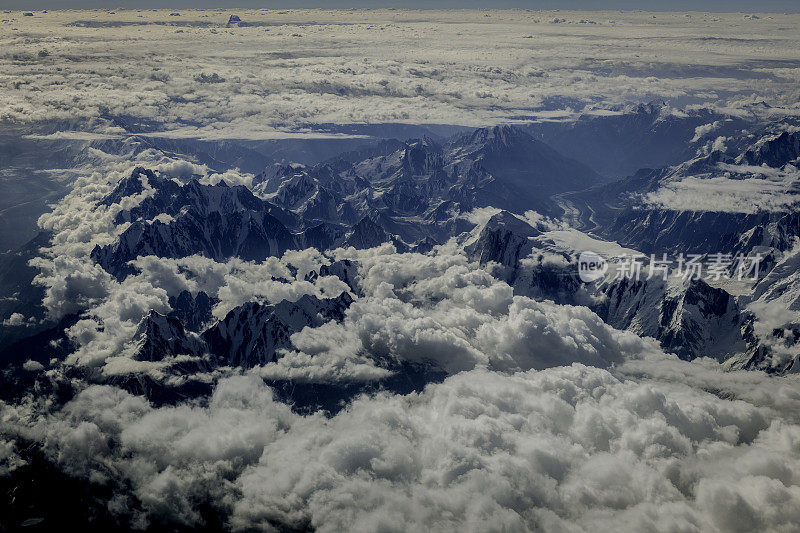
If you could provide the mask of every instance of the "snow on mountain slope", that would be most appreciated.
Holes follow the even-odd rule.
[[[754,13],[491,10],[102,10],[8,11],[0,19],[0,65],[0,243],[39,212],[40,237],[0,266],[2,276],[0,350],[0,495],[0,530],[275,531],[654,531],[795,531],[800,517],[800,244],[800,105],[800,16]],[[675,269],[666,277],[629,279],[621,254],[762,253],[760,280],[686,279]]]
[[[118,213],[116,224],[129,224],[114,243],[94,248],[92,257],[119,280],[134,271],[128,263],[139,256],[184,257],[197,253],[220,261],[233,256],[252,261],[280,255],[286,250],[312,246],[322,249],[343,245],[366,248],[392,241],[400,251],[421,242],[441,242],[463,227],[458,216],[476,206],[495,205],[519,210],[523,206],[552,210],[551,195],[572,188],[584,188],[602,180],[589,169],[564,157],[515,126],[500,126],[453,138],[444,145],[426,139],[383,145],[309,168],[295,165],[272,166],[254,181],[254,194],[244,186],[208,185],[191,178],[183,182],[139,167],[102,200],[101,205],[122,204],[128,196],[145,195],[143,201]]]
[[[624,278],[598,288],[600,302],[592,307],[606,322],[615,327],[658,339],[664,349],[687,359],[699,357],[713,357],[722,361],[735,354],[744,350],[745,344],[742,337],[743,313],[732,296],[724,290],[712,287],[702,280],[676,280],[671,278],[666,283],[661,278],[635,281]]]
[[[177,297],[171,297],[169,303],[172,310],[169,315],[179,319],[184,326],[191,331],[200,331],[212,321],[212,310],[216,300],[211,298],[202,290],[195,295],[187,290],[182,290]]]
[[[223,319],[206,331],[202,336],[211,352],[222,364],[247,368],[276,361],[280,356],[278,351],[291,346],[290,336],[306,327],[318,327],[330,320],[341,321],[344,317],[344,312],[353,300],[347,293],[342,293],[338,298],[320,299],[306,294],[295,302],[283,301],[269,307],[252,301],[233,310]]]
[[[749,125],[749,121],[739,116],[732,116],[709,108],[693,109],[679,109],[661,101],[620,107],[617,112],[599,116],[586,113],[573,121],[544,121],[530,125],[527,129],[535,137],[543,140],[559,151],[569,155],[610,179],[631,175],[641,168],[660,168],[680,163],[693,157],[696,151],[719,137],[735,136]]]
[[[455,161],[470,160],[490,173],[496,180],[494,187],[505,189],[503,193],[487,188],[486,193],[503,197],[491,203],[494,207],[507,208],[518,213],[532,209],[548,215],[553,211],[548,202],[551,195],[566,191],[583,189],[606,181],[590,168],[556,151],[544,143],[535,139],[521,128],[510,126],[497,126],[493,128],[479,129],[450,141],[448,147],[451,153],[450,158]]]
[[[796,244],[754,288],[751,295],[746,298],[748,311],[752,314],[746,324],[747,350],[728,362],[731,368],[758,369],[773,373],[799,372],[800,354],[800,327],[800,252]]]
[[[638,252],[592,238],[575,230],[535,228],[526,221],[507,212],[502,212],[489,219],[475,240],[465,247],[465,252],[483,264],[495,264],[494,273],[511,284],[515,293],[540,299],[549,299],[558,303],[588,306],[611,326],[658,340],[664,349],[687,359],[708,356],[722,361],[746,349],[742,329],[749,315],[739,308],[736,298],[723,289],[709,286],[705,281],[671,277],[666,281],[660,278],[645,279],[647,270],[646,262],[639,280],[616,276],[618,266],[613,263],[615,257]],[[605,277],[593,283],[585,283],[578,278],[577,256],[587,250],[600,254],[612,262]]]
[[[290,337],[306,328],[316,328],[330,321],[341,321],[347,308],[354,300],[345,292],[336,298],[320,299],[307,294],[294,301],[283,300],[273,305],[248,302],[230,311],[227,315],[200,334],[186,330],[179,318],[151,311],[140,321],[130,340],[125,343],[117,353],[106,359],[98,376],[102,382],[110,383],[137,394],[144,394],[152,398],[168,397],[206,390],[207,376],[233,368],[247,369],[279,360],[282,350],[293,348]]]
[[[576,276],[576,256],[583,250],[619,254],[631,251],[615,243],[596,239],[531,211],[524,215],[513,214],[517,205],[557,206],[552,197],[570,188],[595,187],[600,202],[632,185],[632,197],[651,201],[617,214],[616,224],[604,229],[607,233],[626,233],[628,242],[642,250],[704,250],[713,244],[737,252],[765,251],[767,270],[780,260],[797,233],[796,215],[790,212],[675,211],[654,204],[652,197],[691,178],[714,189],[720,179],[748,188],[759,179],[766,183],[791,183],[794,178],[794,136],[779,134],[744,143],[739,157],[715,150],[663,171],[644,172],[622,183],[597,187],[602,178],[544,145],[520,127],[502,126],[480,129],[439,142],[429,138],[382,142],[314,166],[284,165],[270,167],[248,187],[206,183],[186,174],[171,180],[167,170],[153,171],[137,168],[100,199],[99,206],[120,206],[114,219],[120,228],[112,243],[95,246],[91,257],[120,282],[137,272],[141,256],[178,259],[201,256],[215,263],[231,259],[260,262],[294,249],[332,250],[341,246],[367,252],[391,244],[395,254],[412,251],[436,255],[440,243],[452,248],[451,237],[462,244],[465,256],[508,284],[516,295],[568,305],[586,305],[612,326],[657,339],[665,349],[688,359],[708,355],[722,360],[744,352],[746,346],[763,345],[764,335],[751,334],[752,312],[741,308],[747,303],[721,288],[700,282],[629,282],[620,279],[593,284],[582,283]],[[192,292],[171,292],[158,311],[180,320],[187,331],[217,328],[215,351],[226,354],[221,360],[245,367],[271,362],[296,328],[269,318],[246,320],[242,316],[272,314],[241,298],[237,316],[214,325],[209,309],[220,302],[195,288]],[[359,263],[339,254],[340,260],[302,274],[310,283],[327,274],[343,280],[357,296],[366,294],[358,278]],[[782,168],[756,167],[742,160],[757,153],[766,162],[783,163]],[[476,208],[492,214],[476,229],[471,218]],[[311,312],[304,322],[319,326]],[[705,232],[695,230],[700,224],[710,224]],[[468,229],[473,238],[463,240]],[[764,193],[774,199],[775,190]]]
[[[531,253],[533,245],[531,239],[542,232],[507,211],[502,211],[490,218],[481,230],[476,240],[465,247],[466,253],[483,265],[493,261],[505,268],[509,277],[514,272],[520,260]],[[513,283],[513,277],[507,278],[508,282]]]
[[[159,361],[169,356],[190,355],[202,355],[202,343],[197,336],[185,331],[183,325],[179,319],[167,316],[151,311],[140,323],[132,341],[136,346],[135,352],[132,358],[136,360],[147,361]]]
[[[800,158],[800,132],[796,131],[792,132],[785,131],[774,137],[767,137],[760,140],[743,154],[736,159],[737,163],[758,166],[765,165],[774,168],[779,168],[789,163],[798,163]]]
[[[653,171],[642,171],[617,183],[599,187],[579,197],[589,205],[602,223],[599,230],[604,236],[648,253],[714,253],[718,252],[748,255],[755,252],[769,253],[768,247],[779,253],[789,250],[800,233],[796,208],[800,200],[800,171],[797,166],[797,133],[773,132],[780,124],[760,128],[758,135],[734,137],[725,141],[731,144],[697,156],[675,166]]]
[[[117,224],[131,223],[114,244],[96,247],[92,252],[92,257],[109,272],[120,278],[134,271],[128,262],[145,255],[176,258],[197,254],[220,260],[235,256],[250,260],[280,255],[288,249],[298,247],[295,238],[283,222],[273,215],[278,215],[286,222],[292,221],[292,215],[254,196],[247,188],[242,186],[230,187],[223,182],[217,185],[204,185],[195,180],[182,184],[141,169],[136,169],[129,178],[122,180],[114,191],[101,202],[107,206],[144,191],[141,175],[145,175],[151,195],[131,209],[121,211],[117,217]]]

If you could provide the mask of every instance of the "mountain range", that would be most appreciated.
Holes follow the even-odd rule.
[[[174,175],[140,165],[124,177],[96,203],[98,207],[115,210],[114,224],[120,228],[113,241],[95,245],[89,258],[120,283],[140,274],[139,257],[185,260],[200,256],[221,264],[233,259],[258,263],[310,248],[330,254],[339,249],[366,250],[389,244],[399,253],[434,254],[437,247],[449,244],[511,286],[514,294],[566,305],[587,306],[610,326],[656,339],[664,349],[686,359],[711,356],[733,368],[755,368],[782,374],[796,368],[800,321],[795,315],[800,287],[793,275],[800,224],[793,197],[798,188],[800,134],[773,124],[750,125],[749,134],[703,144],[700,131],[733,132],[746,122],[739,118],[705,123],[717,117],[702,113],[683,118],[660,105],[639,106],[617,116],[580,121],[569,126],[533,125],[484,127],[442,139],[385,139],[315,164],[270,163],[247,184],[211,183],[200,175]],[[364,275],[358,262],[343,258],[302,274],[309,285],[323,278],[340,280],[344,289],[324,297],[308,295],[273,302],[247,301],[215,316],[220,298],[199,290],[170,294],[167,311],[151,309],[138,324],[121,353],[132,360],[160,365],[164,371],[185,375],[227,367],[247,369],[277,362],[293,345],[291,337],[305,329],[345,320],[351,303],[364,294],[358,282]],[[744,289],[698,279],[652,279],[604,278],[590,284],[579,279],[576,269],[582,242],[606,251],[620,246],[644,254],[762,254],[760,280]],[[36,307],[43,296],[40,289],[30,289],[24,297],[32,302],[21,307],[42,324],[29,326],[36,335],[27,339],[19,327],[7,336],[5,354],[20,348],[43,350],[58,340],[68,353],[75,340]],[[656,169],[641,169],[617,180],[609,176],[636,163],[636,159],[614,165],[606,158],[591,168],[589,154],[615,141],[626,144],[639,137],[643,147],[670,139],[649,161],[672,163]],[[741,187],[772,186],[779,201],[749,207],[736,204]],[[681,195],[696,197],[708,189],[731,198],[717,206],[680,208]],[[785,309],[777,323],[765,327],[764,307]],[[19,259],[26,262],[49,237],[44,233]],[[430,370],[407,369],[411,372],[436,374],[436,363],[429,362]],[[22,285],[37,272],[21,273]],[[539,139],[549,139],[559,151]]]

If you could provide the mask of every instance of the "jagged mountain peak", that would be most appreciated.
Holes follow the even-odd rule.
[[[498,230],[509,231],[521,237],[532,237],[540,235],[542,233],[529,223],[521,219],[509,211],[503,210],[491,217],[484,226],[484,230],[494,231]]]
[[[352,246],[357,249],[366,249],[375,247],[387,242],[393,242],[399,251],[407,251],[407,246],[394,235],[385,230],[383,226],[375,221],[384,218],[381,213],[374,213],[373,216],[364,216],[358,223],[354,225],[345,242],[345,246]]]
[[[310,176],[305,172],[298,172],[285,178],[280,184],[275,192],[266,197],[271,201],[287,209],[296,209],[311,197],[319,189],[319,185],[318,181]]]
[[[286,164],[276,163],[267,168],[253,180],[253,189],[262,195],[267,195],[274,194],[286,180],[300,174],[304,174],[307,170],[307,166],[297,163],[290,163]]]
[[[150,184],[156,192],[131,209],[121,211],[117,217],[118,222],[130,221],[131,225],[121,234],[116,242],[93,249],[92,256],[102,267],[120,279],[133,271],[128,262],[142,255],[157,255],[161,257],[184,257],[197,254],[221,260],[234,256],[249,260],[261,260],[299,246],[297,240],[287,227],[295,224],[297,216],[255,196],[245,186],[206,185],[194,180],[182,185],[170,180],[163,180]],[[161,221],[163,216],[168,217],[168,224]]]
[[[532,249],[530,238],[540,235],[541,232],[526,222],[507,211],[503,211],[492,216],[483,227],[475,241],[466,246],[465,250],[469,256],[483,264],[491,262],[498,263],[508,269],[514,269],[520,260],[528,255]]]
[[[469,133],[456,137],[451,144],[456,147],[460,146],[469,150],[473,150],[485,147],[487,144],[496,149],[509,148],[521,143],[532,143],[543,144],[538,141],[523,129],[517,126],[505,124],[491,127],[479,128]]]
[[[439,150],[441,149],[441,145],[431,137],[426,135],[420,138],[412,139],[405,141],[406,148],[419,148],[424,149]]]
[[[306,327],[317,327],[330,320],[340,321],[344,319],[345,311],[353,301],[349,293],[344,292],[335,298],[321,299],[311,295],[304,295],[295,302],[284,300],[273,305],[266,305],[255,302],[248,302],[230,311],[225,318],[201,335],[212,354],[226,364],[235,365],[247,368],[277,360],[279,349],[291,347],[290,336]]]
[[[215,300],[208,296],[204,291],[199,291],[195,296],[187,290],[183,290],[177,297],[171,297],[169,302],[172,309],[168,316],[174,317],[180,320],[183,325],[188,329],[192,331],[199,331],[212,320],[212,310]]]
[[[762,138],[736,159],[738,164],[744,164],[754,165],[758,166],[764,164],[770,167],[777,168],[782,167],[788,163],[797,162],[800,157],[800,131],[791,132],[785,131],[776,136],[771,136],[767,138]]]
[[[661,100],[655,100],[650,102],[637,104],[633,107],[633,111],[635,114],[652,115],[661,115],[665,109],[669,109],[671,107],[668,102]]]
[[[113,191],[106,196],[100,203],[103,205],[109,205],[120,202],[122,198],[136,195],[142,193],[145,189],[145,184],[150,187],[158,186],[162,185],[165,180],[152,171],[143,167],[137,167],[127,176],[122,178],[117,184]]]
[[[134,347],[133,359],[145,361],[159,361],[168,356],[183,355],[200,355],[203,351],[202,344],[198,338],[192,334],[186,332],[181,321],[177,318],[165,315],[152,310],[140,322],[131,342]]]
[[[202,358],[209,354],[222,364],[238,366],[246,368],[276,360],[278,349],[291,347],[290,336],[308,326],[317,327],[330,320],[342,321],[353,299],[347,291],[334,298],[318,298],[312,295],[304,295],[295,301],[283,300],[273,305],[267,305],[253,301],[245,303],[231,310],[224,318],[199,335],[186,331],[180,319],[151,310],[140,322],[127,350],[132,359],[142,361],[162,361],[167,358],[181,355]]]
[[[403,169],[413,175],[420,175],[425,174],[439,170],[443,167],[443,158],[442,147],[429,138],[425,138],[409,142],[403,152],[402,161]]]

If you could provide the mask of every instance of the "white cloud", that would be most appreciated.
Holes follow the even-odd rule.
[[[17,312],[13,312],[8,318],[3,320],[2,325],[5,326],[21,326],[26,324],[26,320],[25,316]]]
[[[335,382],[373,380],[386,374],[374,366],[376,361],[433,365],[451,374],[481,366],[509,371],[547,368],[577,361],[602,367],[624,360],[661,352],[656,343],[609,327],[588,308],[559,305],[514,295],[510,285],[495,278],[460,253],[452,253],[443,246],[430,255],[394,253],[390,244],[371,251],[339,250],[336,257],[348,257],[359,264],[359,283],[364,295],[351,305],[342,323],[330,323],[320,328],[307,328],[291,337],[295,350],[284,351],[283,359],[259,369],[259,375],[272,378],[289,377],[303,381]]]
[[[15,442],[13,441],[0,438],[0,478],[5,477],[18,468],[25,465],[27,462],[16,453],[16,449]]]
[[[221,381],[206,407],[185,405],[157,408],[111,386],[90,386],[60,410],[27,426],[22,408],[7,410],[0,429],[11,435],[21,432],[47,440],[46,453],[71,475],[98,481],[114,476],[139,500],[143,515],[127,516],[135,522],[156,518],[190,525],[200,523],[196,502],[209,501],[236,529],[269,528],[277,524],[328,531],[371,531],[382,528],[405,530],[614,530],[672,531],[677,524],[687,530],[791,530],[800,487],[800,427],[792,418],[793,406],[780,410],[782,387],[796,387],[796,377],[772,379],[756,372],[726,374],[717,367],[661,358],[650,378],[618,377],[608,371],[579,365],[510,374],[478,369],[453,376],[421,393],[399,396],[386,393],[359,398],[334,417],[293,414],[256,376],[238,376]],[[670,378],[663,365],[713,383],[719,396]],[[656,361],[638,360],[640,372]],[[114,501],[124,501],[131,496],[119,493]],[[131,512],[111,505],[111,511]]]
[[[528,116],[547,118],[572,116],[585,108],[590,113],[607,113],[612,106],[656,99],[678,99],[736,108],[743,99],[756,96],[776,107],[793,105],[798,99],[797,74],[783,63],[798,59],[798,38],[789,31],[798,15],[747,21],[734,14],[719,14],[716,23],[705,16],[687,19],[677,14],[663,14],[654,22],[646,12],[609,13],[594,24],[580,24],[586,13],[501,11],[443,11],[425,13],[397,10],[343,11],[288,11],[236,10],[236,14],[256,24],[248,27],[224,28],[229,12],[185,11],[177,29],[165,10],[143,12],[119,10],[115,13],[62,11],[13,23],[0,42],[0,88],[5,96],[0,108],[0,120],[29,121],[93,118],[108,114],[130,116],[158,123],[159,131],[146,134],[177,138],[226,139],[270,139],[284,137],[332,137],[343,133],[313,131],[312,124],[403,122],[484,126]],[[117,131],[53,132],[52,137],[116,136]],[[218,75],[217,83],[205,83],[197,74]],[[409,46],[424,38],[426,47]],[[547,24],[556,17],[565,23]],[[49,55],[37,55],[45,47]]]
[[[433,365],[451,374],[481,366],[509,370],[539,369],[578,361],[603,367],[623,359],[658,350],[652,342],[609,328],[588,308],[562,306],[513,295],[512,288],[466,257],[455,239],[430,254],[398,254],[390,243],[370,250],[338,249],[326,256],[314,249],[287,251],[282,258],[271,257],[258,263],[233,258],[223,263],[199,256],[174,259],[145,256],[131,262],[139,272],[118,282],[95,263],[85,260],[95,245],[113,241],[122,229],[112,222],[121,209],[130,208],[152,193],[151,188],[108,207],[96,204],[125,173],[113,169],[106,175],[98,174],[79,180],[74,191],[51,213],[42,217],[41,225],[54,231],[53,244],[33,263],[42,270],[37,280],[47,288],[45,303],[53,316],[81,310],[84,314],[67,332],[77,349],[67,358],[67,364],[95,367],[111,365],[102,371],[108,376],[124,370],[153,372],[155,377],[164,378],[160,367],[121,360],[140,321],[151,311],[169,313],[169,299],[187,290],[194,294],[202,290],[217,301],[212,315],[219,320],[235,307],[250,301],[277,303],[283,300],[295,301],[307,293],[321,298],[335,297],[350,288],[336,277],[322,276],[308,282],[306,274],[336,259],[350,259],[358,265],[358,282],[363,295],[349,308],[343,322],[297,333],[293,340],[295,349],[286,351],[283,360],[258,370],[264,377],[326,382],[374,380],[389,374],[379,361],[395,366],[408,363]],[[206,170],[188,162],[169,159],[154,153],[147,155],[165,175],[179,175],[185,179]],[[491,216],[495,211],[484,209],[469,214],[476,222]],[[537,225],[548,226],[547,220],[536,220]]]
[[[798,193],[798,180],[799,174],[795,171],[791,171],[775,179],[755,178],[734,179],[722,176],[712,177],[686,177],[666,183],[659,190],[643,195],[645,204],[654,208],[684,211],[708,211],[752,214],[758,212],[787,211],[800,200]]]
[[[34,372],[43,370],[44,366],[40,362],[31,360],[27,360],[23,365],[23,369],[30,372]]]
[[[66,360],[71,364],[94,366],[105,364],[109,358],[119,355],[136,330],[139,323],[151,310],[164,314],[170,311],[169,298],[178,296],[184,289],[194,293],[204,290],[210,297],[220,299],[213,310],[215,318],[221,319],[233,308],[251,300],[274,305],[283,300],[295,301],[307,294],[323,298],[334,298],[350,288],[338,278],[323,275],[312,282],[303,279],[306,273],[330,262],[315,249],[287,252],[283,258],[269,258],[261,263],[243,261],[235,257],[222,264],[198,255],[177,259],[159,258],[152,256],[141,257],[131,263],[142,272],[127,277],[121,282],[105,278],[102,297],[93,304],[86,307],[81,319],[67,331],[79,348]],[[128,368],[134,371],[139,367],[122,366],[122,361],[114,361],[115,369]]]
[[[707,135],[717,129],[722,125],[722,121],[715,121],[715,122],[702,125],[696,127],[694,137],[689,142],[694,143],[700,140]]]
[[[48,140],[75,140],[88,141],[101,140],[116,139],[120,137],[119,135],[94,132],[75,131],[69,130],[67,131],[60,131],[49,134],[34,134],[26,135],[25,138]]]
[[[192,360],[181,356],[154,363],[131,360],[128,352],[137,324],[151,310],[169,312],[169,298],[186,290],[216,297],[215,319],[247,301],[274,303],[308,294],[332,298],[349,288],[335,276],[306,281],[305,274],[339,258],[357,262],[360,294],[341,321],[297,332],[280,360],[246,372],[226,368],[190,377],[216,387],[208,400],[159,408],[117,387],[73,380],[80,392],[64,406],[31,397],[16,405],[0,403],[0,477],[26,463],[17,452],[17,441],[40,442],[48,457],[67,474],[117,489],[106,507],[141,528],[154,519],[194,526],[203,522],[197,504],[207,501],[235,530],[289,528],[325,531],[426,530],[668,531],[791,530],[800,518],[800,400],[797,376],[771,378],[759,372],[726,372],[714,361],[683,362],[661,351],[655,341],[610,328],[588,309],[515,296],[511,287],[468,259],[455,238],[428,254],[400,254],[389,244],[368,250],[294,251],[257,263],[231,259],[138,257],[132,264],[139,272],[119,282],[87,259],[95,246],[109,244],[127,227],[114,222],[116,215],[152,194],[152,189],[108,207],[97,203],[139,164],[183,181],[197,175],[205,183],[251,184],[253,176],[235,169],[219,174],[198,163],[137,146],[137,141],[97,119],[94,132],[56,131],[46,139],[118,140],[121,156],[87,148],[90,172],[77,180],[73,191],[39,222],[54,238],[35,261],[51,317],[85,311],[67,333],[77,346],[66,364],[98,368],[97,380],[134,373],[169,382],[168,367]],[[163,137],[265,139],[289,136],[320,137],[310,124],[391,122],[484,125],[518,119],[520,114],[554,120],[652,98],[710,101],[731,114],[765,94],[775,106],[794,105],[799,94],[794,70],[765,68],[765,59],[800,60],[798,38],[779,29],[791,21],[659,14],[654,24],[641,13],[614,13],[615,23],[579,24],[586,15],[493,11],[419,13],[403,11],[348,11],[240,11],[243,21],[268,21],[272,24],[223,29],[228,13],[184,11],[181,27],[160,24],[166,12],[64,12],[36,18],[1,36],[0,121],[70,120],[120,114],[158,123]],[[795,203],[796,174],[791,169],[721,168],[722,177],[684,177],[645,197],[650,204],[667,208],[744,212],[785,209]],[[380,380],[405,363],[434,365],[450,375],[444,382],[404,396],[382,392],[356,397],[336,415],[299,414],[280,401],[262,379],[341,385]],[[549,231],[557,248],[613,248],[528,212],[525,219]],[[25,369],[55,380],[64,368],[26,361]],[[488,207],[467,215],[472,222],[484,222],[496,212]],[[695,142],[710,136],[719,125],[709,123],[696,129]],[[216,73],[215,84],[195,79],[197,72]],[[26,317],[13,313],[5,325],[23,324]],[[725,139],[718,137],[708,146],[723,150]],[[37,55],[45,38],[49,55]],[[90,16],[90,24],[69,25]],[[738,39],[727,39],[732,24]]]

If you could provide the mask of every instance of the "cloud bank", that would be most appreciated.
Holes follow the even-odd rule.
[[[399,396],[386,393],[358,399],[334,417],[294,414],[254,375],[221,380],[207,406],[151,407],[146,401],[110,386],[90,386],[58,411],[28,426],[24,408],[4,406],[1,428],[5,434],[44,440],[48,455],[70,474],[115,488],[107,507],[124,521],[140,526],[156,521],[192,525],[203,523],[196,502],[208,500],[234,530],[269,530],[278,525],[324,531],[503,530],[583,531],[587,530],[714,531],[791,530],[797,518],[791,510],[800,508],[800,431],[793,408],[779,398],[783,389],[797,389],[796,376],[769,380],[758,372],[727,374],[717,368],[661,358],[657,365],[639,361],[640,368],[659,368],[648,378],[631,379],[605,370],[579,365],[509,374],[478,369],[458,374],[417,394]],[[701,378],[715,381],[719,396],[665,377],[683,371],[701,373]],[[13,439],[0,448],[4,468],[14,468]]]
[[[66,128],[80,118],[125,115],[156,125],[143,133],[210,139],[257,139],[320,135],[311,125],[369,123],[457,124],[479,126],[528,118],[558,119],[583,111],[612,112],[617,106],[655,99],[722,106],[733,112],[744,103],[761,100],[796,115],[800,66],[799,15],[744,17],[739,14],[600,12],[492,11],[181,10],[179,17],[165,10],[121,10],[109,11],[52,11],[25,18],[20,11],[5,14],[1,22],[0,87],[5,97],[0,105],[0,120],[22,121],[63,120]],[[237,14],[245,24],[226,26],[231,13]],[[83,135],[108,135],[119,131],[103,129]]]

